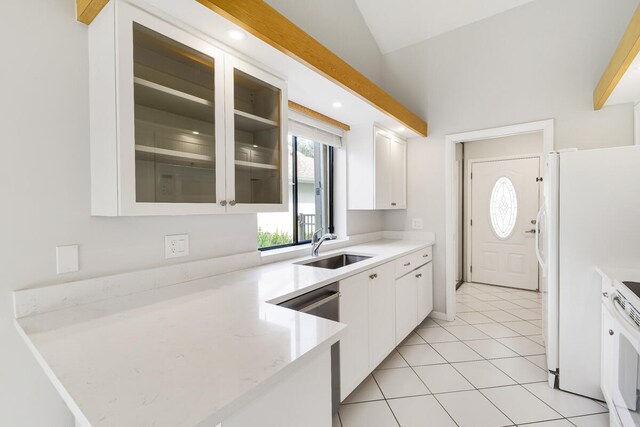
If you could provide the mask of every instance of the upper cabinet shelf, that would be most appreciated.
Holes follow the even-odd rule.
[[[127,2],[117,0],[109,3],[89,28],[90,64],[92,214],[104,216],[160,215],[286,211],[288,202],[286,147],[287,121],[286,112],[287,94],[285,81],[243,61],[177,24],[172,24]]]
[[[248,113],[238,110],[234,110],[235,119],[238,129],[249,132],[255,132],[264,130],[277,128],[280,125],[276,121],[267,119]]]

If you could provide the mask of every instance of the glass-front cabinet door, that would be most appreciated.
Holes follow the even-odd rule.
[[[207,42],[163,21],[134,8],[129,10],[122,36],[120,57],[121,89],[125,95],[120,97],[121,136],[121,148],[126,158],[120,158],[124,164],[122,185],[122,209],[125,214],[142,214],[218,213],[226,210],[220,203],[225,197],[224,68],[224,54]]]
[[[286,211],[288,198],[286,149],[286,89],[283,81],[249,64],[227,57],[226,64],[226,92],[227,96],[226,111],[227,133],[227,196],[229,207],[228,212],[263,212]]]
[[[287,97],[285,82],[253,65],[240,61],[220,44],[177,23],[171,23],[125,1],[108,3],[89,29],[92,215],[103,216],[173,215],[286,211],[288,206],[286,147]]]

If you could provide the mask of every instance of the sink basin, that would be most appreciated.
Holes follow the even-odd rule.
[[[315,260],[301,262],[297,264],[313,267],[329,269],[336,269],[362,261],[371,258],[371,256],[360,255],[352,254],[339,254],[334,256],[329,257]]]

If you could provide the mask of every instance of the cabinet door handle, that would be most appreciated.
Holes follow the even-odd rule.
[[[417,278],[421,278],[422,276],[422,274],[420,273],[415,276]]]
[[[230,202],[229,200],[229,204],[230,206],[234,206],[236,205],[236,201],[235,200],[231,200]]]
[[[398,204],[396,202],[392,202],[391,205],[391,206],[395,206]]]
[[[227,205],[227,201],[225,200],[221,200],[220,203],[221,206],[225,206]]]
[[[369,276],[372,280],[377,278],[378,277],[377,273],[373,273],[375,274],[372,274]]]
[[[405,268],[406,267],[411,265],[411,263],[409,262],[405,263],[404,264]]]
[[[614,331],[611,329],[609,329],[609,335],[614,335]]]
[[[429,255],[430,254],[425,254],[424,253],[423,258],[427,258]]]

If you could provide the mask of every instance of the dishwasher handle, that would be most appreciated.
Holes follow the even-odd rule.
[[[333,292],[328,296],[319,300],[316,301],[306,306],[299,308],[297,311],[304,313],[308,313],[308,312],[328,303],[340,297],[340,292]]]

